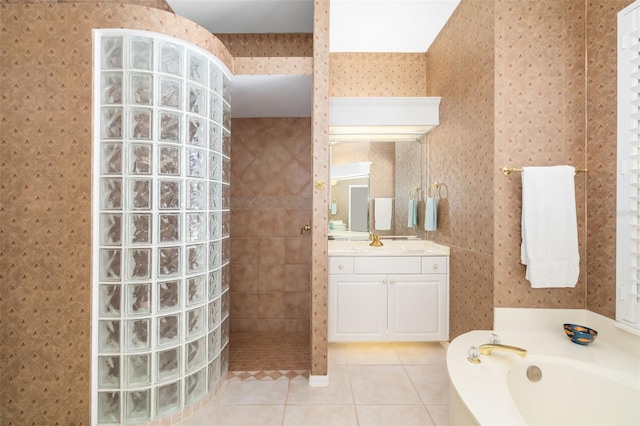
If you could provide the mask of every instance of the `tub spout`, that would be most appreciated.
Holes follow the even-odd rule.
[[[493,351],[504,351],[514,353],[519,355],[524,358],[527,354],[527,350],[518,347],[501,344],[495,343],[489,344],[484,344],[477,347],[482,355],[491,355]]]

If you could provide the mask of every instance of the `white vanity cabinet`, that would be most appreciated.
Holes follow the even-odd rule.
[[[448,256],[335,256],[329,258],[329,273],[328,340],[334,342],[347,341],[448,341]]]

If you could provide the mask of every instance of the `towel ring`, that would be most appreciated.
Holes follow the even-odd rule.
[[[444,199],[448,198],[448,187],[445,183],[439,182],[435,181],[437,182],[435,182],[429,186],[429,188],[427,192],[427,197],[431,197],[431,189],[434,188],[438,190],[437,194],[440,199]],[[445,195],[443,198],[442,191],[442,187],[446,188],[445,189]]]
[[[421,188],[416,186],[409,191],[409,198],[410,200],[414,200],[417,196],[419,191],[421,190]]]

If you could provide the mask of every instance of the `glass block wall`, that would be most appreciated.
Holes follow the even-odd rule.
[[[229,251],[230,105],[229,74],[219,60],[199,48],[159,34],[125,30],[102,30],[95,33],[94,54],[94,131],[95,137],[94,160],[94,349],[93,422],[99,424],[139,423],[176,412],[215,391],[225,378],[228,367],[229,305]]]

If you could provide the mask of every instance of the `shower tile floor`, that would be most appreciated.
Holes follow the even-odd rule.
[[[312,388],[308,386],[308,378],[302,375],[257,378],[253,377],[244,379],[231,375],[217,394],[197,411],[177,423],[183,426],[218,425],[278,425],[282,426],[331,425],[373,425],[378,426],[401,425],[449,425],[449,384],[445,362],[446,351],[439,343],[349,343],[329,345],[329,387]]]

